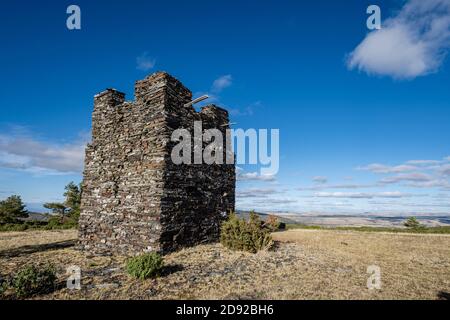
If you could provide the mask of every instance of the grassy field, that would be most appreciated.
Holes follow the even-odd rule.
[[[10,232],[0,234],[0,273],[4,276],[14,273],[22,266],[32,262],[44,264],[51,261],[57,268],[59,285],[55,292],[34,299],[435,299],[450,292],[450,236],[438,234],[417,234],[360,232],[336,230],[313,230],[297,229],[273,234],[277,244],[273,251],[252,254],[228,251],[219,244],[202,245],[184,250],[165,256],[166,269],[160,278],[143,281],[133,279],[124,273],[124,257],[88,257],[75,249],[77,231],[71,230]],[[82,272],[82,291],[72,291],[65,288],[66,268],[73,265],[81,266]],[[382,290],[367,290],[368,265],[378,265],[381,269]]]
[[[286,227],[289,230],[297,229],[318,230],[326,230],[349,231],[376,232],[401,233],[407,233],[430,234],[450,234],[450,226],[429,227],[415,228],[384,227],[373,227],[369,226],[355,227],[348,226],[344,227],[326,227],[310,225],[296,224],[287,224]]]

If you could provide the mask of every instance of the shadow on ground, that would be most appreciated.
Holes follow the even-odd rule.
[[[179,272],[185,269],[184,268],[182,265],[178,264],[172,264],[170,265],[164,266],[164,267],[161,273],[161,276],[167,276],[174,273]]]
[[[450,300],[450,293],[442,291],[440,291],[437,296],[439,296],[437,297],[441,300]]]
[[[65,241],[57,242],[52,243],[36,245],[29,245],[11,249],[0,251],[0,258],[12,258],[39,252],[49,251],[54,250],[63,249],[75,246],[76,244],[76,240],[69,240]]]

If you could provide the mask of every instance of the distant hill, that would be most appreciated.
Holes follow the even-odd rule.
[[[47,222],[50,217],[50,215],[48,214],[39,213],[35,212],[28,212],[29,215],[28,218],[23,218],[20,220],[25,221],[30,221]]]
[[[270,214],[255,212],[261,219],[261,220],[265,221],[269,215],[273,215],[278,217],[279,222],[282,222],[286,224],[293,224],[297,223],[295,220],[277,215],[278,214]],[[236,212],[237,216],[241,218],[248,219],[249,217],[250,211],[246,211],[238,210]]]

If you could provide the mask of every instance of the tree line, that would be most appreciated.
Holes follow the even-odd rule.
[[[82,185],[71,182],[65,186],[64,198],[64,202],[53,202],[45,203],[44,207],[52,211],[52,214],[46,223],[54,226],[68,224],[77,225],[80,213],[80,209],[82,190]],[[13,195],[4,200],[0,201],[0,225],[23,224],[25,219],[29,217],[29,212],[19,195]]]

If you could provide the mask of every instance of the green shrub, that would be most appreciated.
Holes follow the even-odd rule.
[[[152,252],[153,253],[148,253],[132,258],[127,261],[126,266],[127,271],[130,275],[139,279],[146,279],[155,277],[160,275],[160,273],[163,267],[163,258],[158,253]]]
[[[232,213],[227,221],[223,222],[221,229],[221,243],[226,247],[233,250],[244,251],[255,253],[260,250],[271,249],[273,242],[271,235],[271,230],[264,227],[258,215],[252,212],[248,221],[238,218],[235,213]]]
[[[27,298],[37,294],[43,294],[48,293],[53,291],[55,287],[56,275],[55,270],[53,266],[49,265],[42,267],[37,266],[33,264],[20,269],[14,277],[12,281],[12,286],[18,298]]]
[[[277,217],[273,215],[269,215],[266,220],[264,224],[264,227],[268,228],[271,232],[274,232],[280,230],[280,223],[278,217]]]
[[[8,284],[7,281],[0,276],[0,297],[2,297],[4,293],[7,289],[8,288]]]
[[[48,219],[47,224],[44,228],[47,230],[59,229],[61,225],[62,225],[61,220],[59,217],[55,217],[55,216]]]
[[[8,232],[13,231],[24,231],[28,229],[28,225],[25,223],[18,224],[12,223],[7,223],[9,224],[4,224],[0,225],[0,231]]]
[[[62,220],[62,218],[57,216],[50,217],[47,223],[44,227],[45,230],[65,229],[69,229],[76,228],[78,224],[77,225],[77,221],[73,220],[74,219],[64,217]]]
[[[424,226],[420,224],[416,217],[410,217],[405,221],[404,226],[405,226],[409,228],[416,229],[423,228]]]
[[[77,221],[71,218],[65,218],[62,222],[59,217],[51,217],[48,222],[40,221],[29,221],[18,223],[14,223],[0,224],[0,232],[22,231],[31,230],[48,230],[71,229],[78,227]]]

